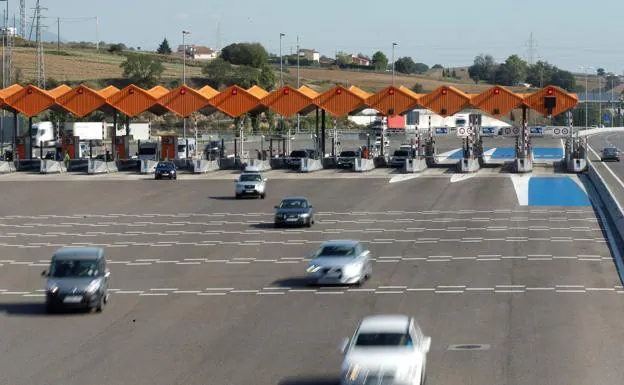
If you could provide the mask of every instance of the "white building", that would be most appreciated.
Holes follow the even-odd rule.
[[[212,60],[218,57],[218,52],[207,47],[203,46],[198,46],[192,45],[187,47],[187,55],[191,58],[195,60]]]
[[[299,53],[300,58],[306,59],[318,63],[320,60],[320,53],[317,51],[313,49],[312,50],[308,49],[301,49],[300,48]]]

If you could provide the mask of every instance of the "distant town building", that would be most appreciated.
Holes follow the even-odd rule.
[[[351,55],[351,59],[353,64],[364,66],[370,66],[371,64],[371,60],[367,58],[363,57],[359,55]]]
[[[204,46],[196,45],[186,45],[186,54],[189,58],[197,60],[210,60],[214,59],[218,57],[218,52],[210,48]],[[179,45],[177,50],[178,54],[184,52],[184,45]]]
[[[317,51],[313,49],[312,50],[308,49],[301,49],[300,48],[299,53],[300,58],[302,58],[315,62],[320,62],[320,53]]]

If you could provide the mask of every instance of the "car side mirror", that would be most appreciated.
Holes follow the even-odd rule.
[[[48,272],[45,270],[43,271],[42,271],[41,275],[42,277],[46,277],[48,276]]]
[[[277,205],[274,206],[275,209],[279,209],[279,206]]]
[[[347,338],[343,338],[340,342],[339,348],[341,353],[344,354],[346,353],[347,348],[349,344],[349,339]]]
[[[427,337],[429,336],[425,337],[424,336],[423,343],[423,350],[426,354],[427,353],[430,351],[431,345],[431,337]]]

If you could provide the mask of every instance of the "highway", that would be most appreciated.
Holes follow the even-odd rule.
[[[600,151],[606,147],[615,147],[624,150],[624,133],[613,132],[589,136],[588,143],[590,150],[588,156],[593,163],[600,175],[604,178],[612,193],[620,204],[624,204],[624,163],[620,162],[608,162],[604,163],[600,162]]]
[[[340,338],[350,336],[360,318],[373,313],[405,313],[413,315],[433,340],[428,366],[429,384],[561,385],[618,383],[624,375],[621,359],[623,290],[599,220],[591,206],[564,207],[520,206],[509,177],[482,177],[451,183],[449,177],[417,178],[390,184],[387,176],[345,179],[338,173],[332,179],[303,178],[271,179],[266,200],[233,200],[233,184],[226,180],[181,180],[169,183],[143,180],[49,181],[44,184],[17,180],[1,184],[0,221],[0,384],[132,384],[136,385],[207,384],[257,384],[312,385],[336,384],[341,360],[338,348]],[[104,245],[111,261],[113,298],[102,314],[43,315],[43,280],[40,276],[53,249],[69,245]],[[310,288],[301,286],[306,254],[325,239],[362,239],[375,256],[373,278],[361,288]],[[317,225],[310,229],[276,230],[271,227],[272,207],[285,195],[308,195],[319,212]],[[451,350],[457,344],[480,345],[474,350]]]

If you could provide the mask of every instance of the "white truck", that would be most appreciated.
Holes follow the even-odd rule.
[[[194,138],[189,138],[185,139],[182,137],[178,137],[177,144],[177,159],[187,159],[187,142],[188,144],[188,158],[191,159],[196,152],[197,148],[196,142]]]
[[[132,136],[132,140],[136,141],[138,140],[142,141],[146,141],[150,140],[151,134],[151,128],[150,123],[130,123],[129,127],[130,129],[130,135]],[[117,127],[116,136],[126,136],[126,128],[124,124],[119,123]],[[111,139],[112,134],[113,124],[109,122],[107,125],[108,129],[106,132],[106,140]]]
[[[64,122],[64,131],[67,136],[78,136],[81,143],[86,143],[92,140],[99,142],[103,141],[104,127],[104,123],[100,122]],[[41,121],[32,125],[31,130],[31,135],[33,142],[33,147],[39,148],[42,143],[44,148],[46,147],[55,147],[56,145],[57,139],[54,134],[54,127],[52,122],[48,121]]]

